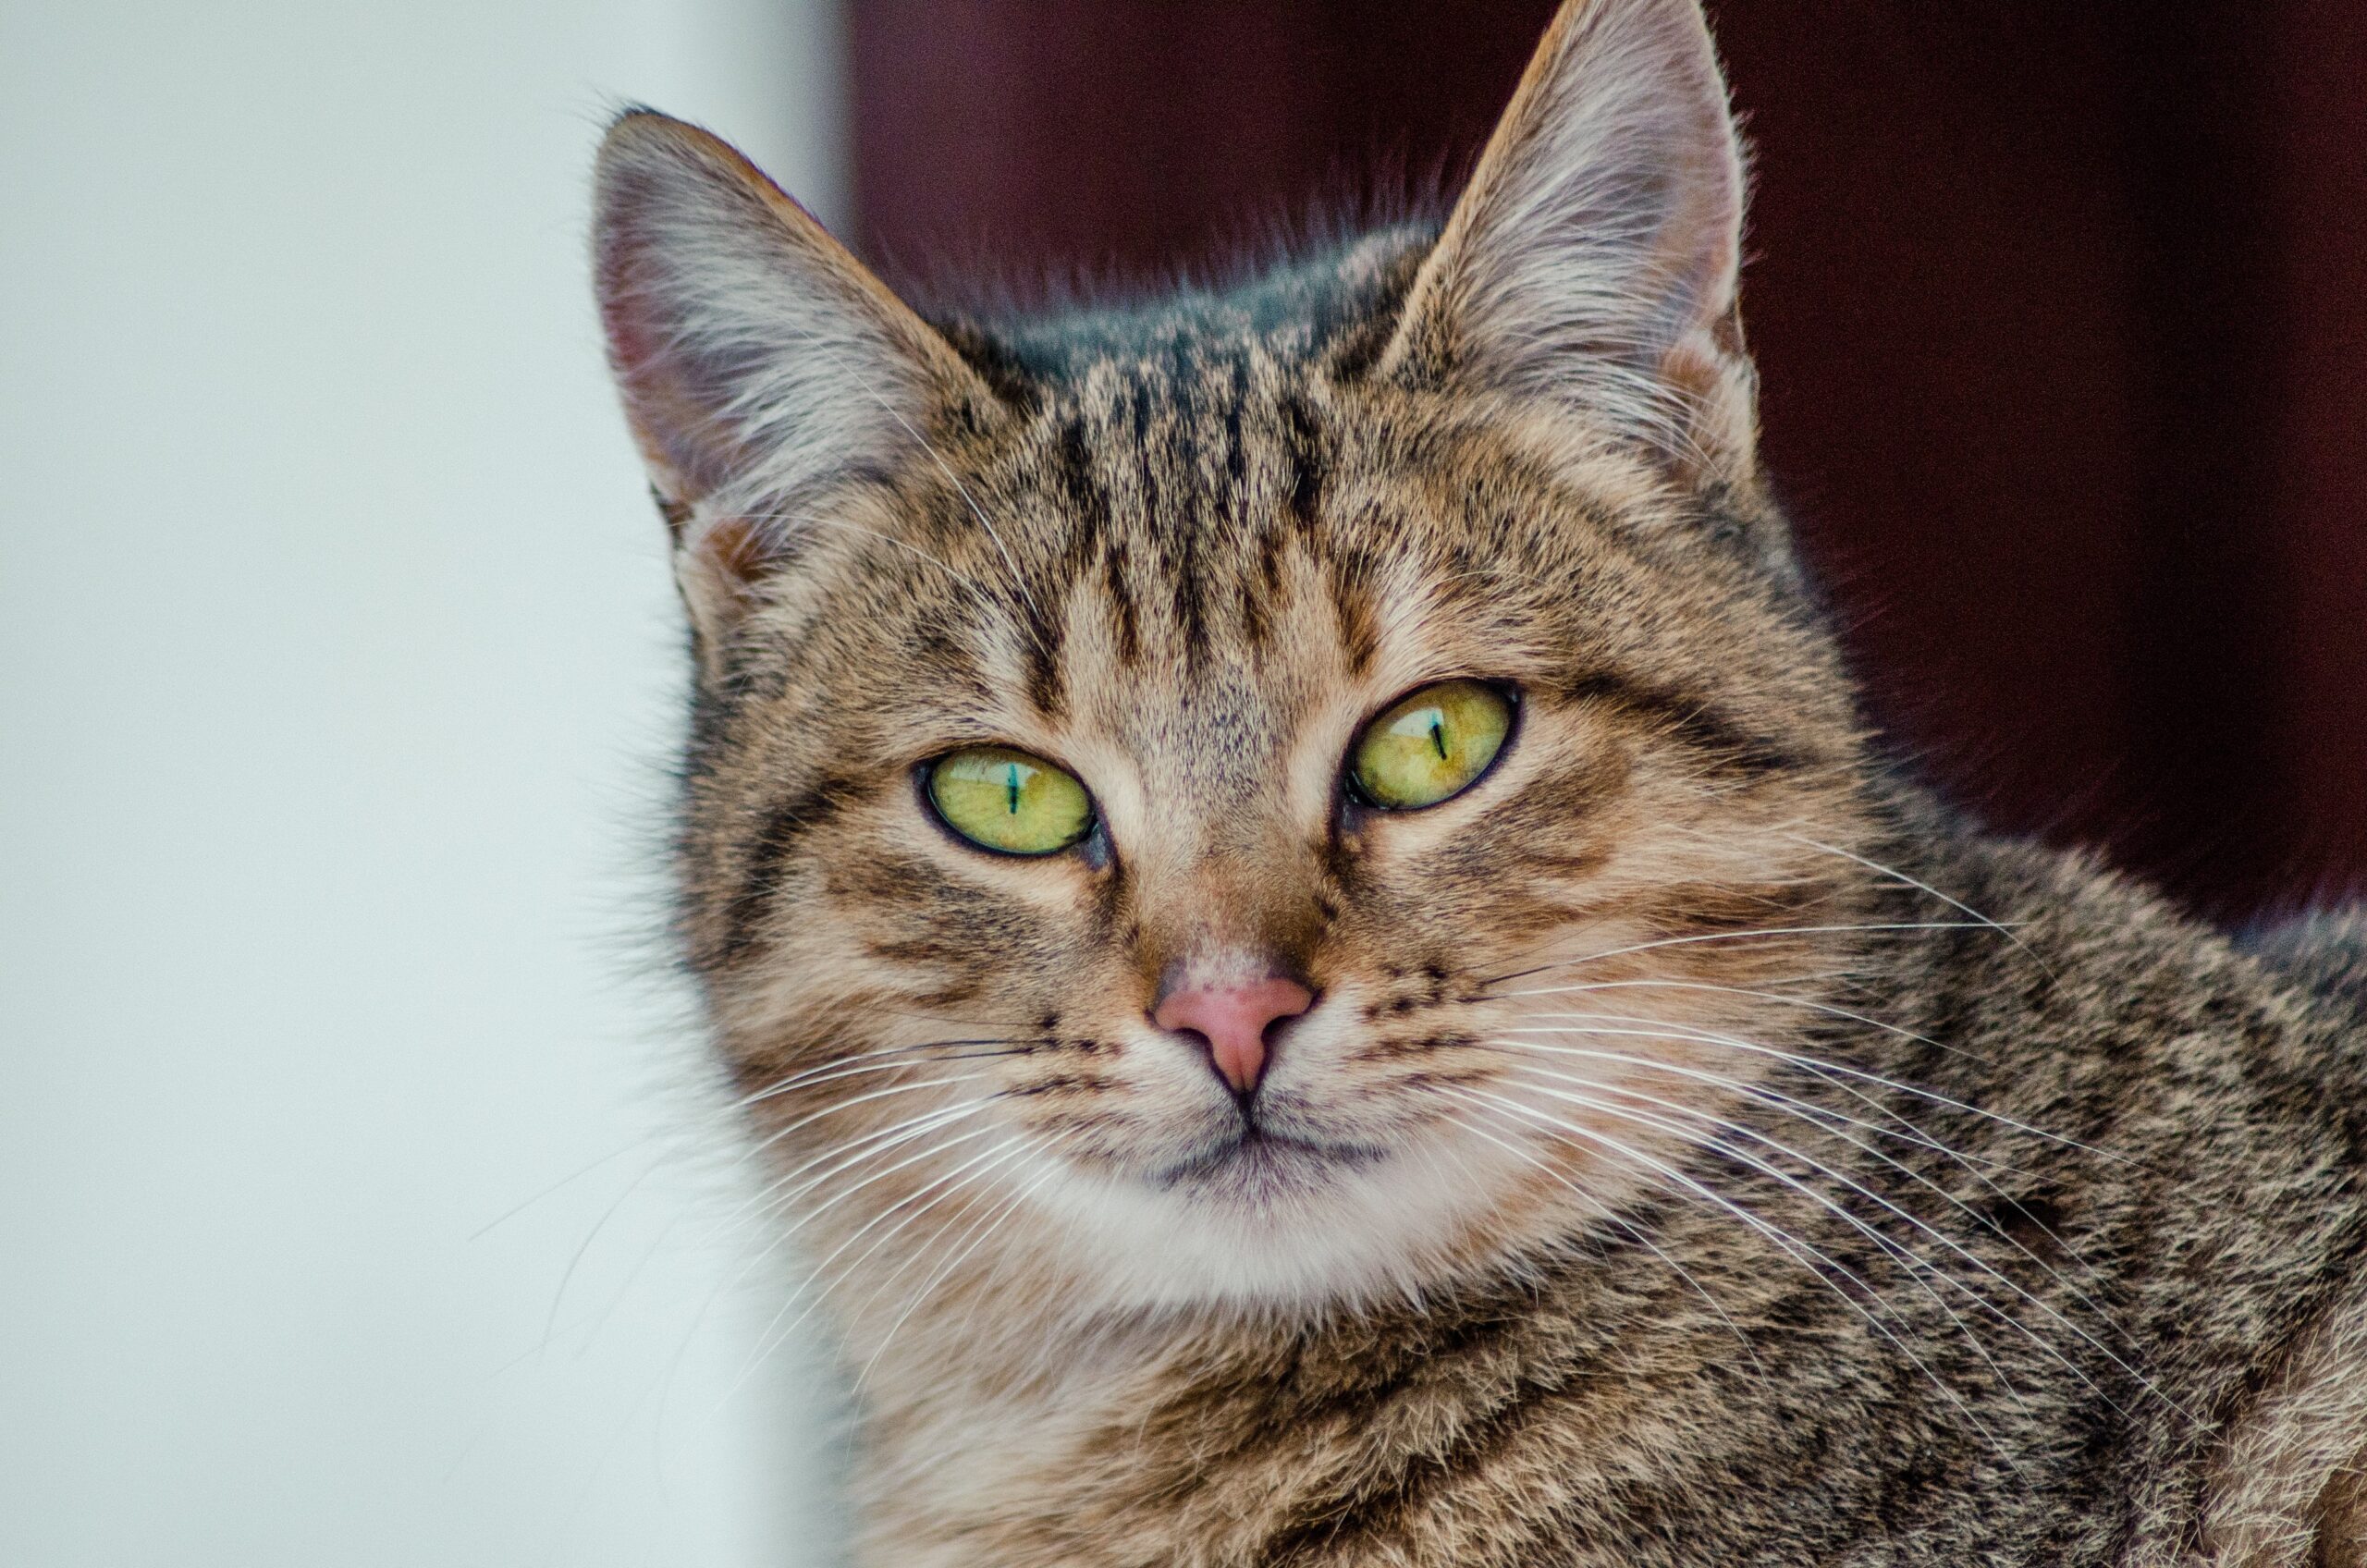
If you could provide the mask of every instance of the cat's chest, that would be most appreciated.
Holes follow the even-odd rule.
[[[1209,1474],[1210,1449],[1234,1446],[1180,1430],[1142,1394],[1140,1368],[1099,1365],[1062,1369],[1060,1375],[1024,1386],[987,1387],[953,1381],[869,1423],[874,1443],[860,1499],[862,1562],[904,1568],[1063,1565],[1210,1563],[1238,1560],[1248,1539],[1236,1528],[1208,1538],[1210,1511],[1246,1525],[1264,1518],[1274,1500],[1238,1493],[1227,1477]]]
[[[1401,1360],[1384,1370],[1293,1364],[1183,1369],[1153,1360],[1083,1362],[1033,1386],[992,1388],[944,1384],[882,1420],[863,1494],[865,1563],[927,1568],[1220,1568],[1282,1561],[1312,1564],[1379,1561],[1614,1563],[1617,1553],[1591,1557],[1573,1526],[1575,1499],[1601,1487],[1605,1453],[1642,1453],[1614,1434],[1643,1414],[1641,1400],[1595,1379],[1502,1374],[1447,1354],[1429,1364]]]
[[[1325,1411],[1285,1378],[1176,1366],[1173,1358],[1103,1347],[1026,1382],[989,1384],[940,1378],[926,1395],[876,1413],[866,1428],[873,1460],[862,1482],[863,1558],[867,1565],[962,1564],[963,1568],[1145,1568],[1268,1562],[1278,1542],[1330,1516],[1374,1474],[1374,1447],[1401,1445],[1378,1434],[1369,1403],[1346,1400]]]

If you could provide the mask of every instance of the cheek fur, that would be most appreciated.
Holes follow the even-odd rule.
[[[1324,998],[1279,1050],[1260,1112],[1271,1133],[1339,1152],[1336,1167],[1196,1185],[1173,1175],[1239,1137],[1239,1109],[1190,1048],[1147,1023],[1155,969],[1134,910],[1161,901],[1139,863],[971,863],[880,807],[840,806],[827,848],[779,889],[793,903],[776,994],[808,1037],[802,1060],[840,1063],[836,1079],[780,1096],[758,1121],[807,1163],[842,1139],[852,1174],[869,1139],[901,1156],[846,1204],[881,1219],[910,1203],[945,1219],[970,1211],[930,1187],[981,1185],[1016,1210],[1068,1218],[1028,1232],[1036,1268],[1055,1269],[1084,1300],[1318,1301],[1465,1268],[1617,1202],[1757,1084],[1763,1064],[1727,1038],[1756,1024],[1734,1001],[1808,963],[1798,944],[1692,941],[1807,922],[1825,889],[1764,827],[1814,803],[1777,780],[1754,780],[1748,802],[1710,787],[1680,744],[1589,712],[1541,704],[1527,716],[1519,745],[1466,802],[1372,821],[1299,868],[1269,859],[1259,885],[1306,881],[1304,949]],[[1106,1231],[1114,1214],[1200,1241],[1136,1256]]]
[[[1818,819],[1818,802],[1781,776],[1806,752],[1748,745],[1779,722],[1719,707],[1717,692],[1782,692],[1738,658],[1706,668],[1674,658],[1612,680],[1602,627],[1662,589],[1571,517],[1562,475],[1502,466],[1440,488],[1441,464],[1484,459],[1433,426],[1419,484],[1340,483],[1352,431],[1382,432],[1388,420],[1263,419],[1228,363],[1223,398],[1172,403],[1122,377],[1059,412],[1056,447],[963,457],[979,514],[930,488],[926,551],[956,576],[915,572],[907,555],[830,557],[860,576],[842,601],[815,585],[792,667],[757,643],[698,766],[688,862],[694,890],[740,931],[732,962],[705,969],[728,1053],[779,1085],[792,1072],[840,1072],[765,1102],[799,1160],[838,1153],[878,1180],[836,1199],[844,1220],[963,1255],[939,1223],[982,1201],[1004,1207],[976,1263],[1086,1307],[1196,1301],[1299,1310],[1431,1282],[1519,1254],[1628,1190],[1613,1142],[1641,1144],[1652,1098],[1709,1111],[1748,1076],[1706,1036],[1735,1026],[1710,989],[1574,993],[1557,984],[1699,976],[1706,986],[1781,981],[1770,945],[1621,960],[1611,949],[1771,923],[1812,900],[1769,870],[1772,822]],[[1468,795],[1395,815],[1340,808],[1340,746],[1392,694],[1462,672],[1511,681],[1524,695],[1514,741]],[[875,787],[952,741],[1012,743],[1071,766],[1105,809],[1106,842],[1040,864],[990,860],[938,833],[912,792]],[[1305,971],[1319,999],[1274,1046],[1254,1130],[1274,1152],[1221,1166],[1244,1136],[1244,1109],[1195,1047],[1149,1023],[1161,974],[1217,927]],[[1190,422],[1243,454],[1238,469],[1159,465],[1192,449]],[[1246,488],[1185,516],[1176,507],[1214,472]],[[948,1120],[909,1127],[889,1117],[926,1109]],[[865,1137],[897,1151],[889,1177]]]

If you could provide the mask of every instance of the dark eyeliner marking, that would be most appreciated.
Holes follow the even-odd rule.
[[[748,855],[744,875],[724,911],[723,930],[707,961],[727,966],[744,959],[759,945],[762,923],[773,891],[784,876],[784,869],[804,839],[821,828],[862,794],[862,781],[851,778],[825,777],[803,792],[779,803],[767,815]]]
[[[1662,689],[1604,671],[1583,677],[1565,689],[1574,700],[1601,702],[1649,720],[1656,720],[1683,742],[1703,752],[1723,771],[1749,778],[1797,770],[1807,764],[1772,741],[1752,733],[1724,719],[1703,699],[1681,691]]]

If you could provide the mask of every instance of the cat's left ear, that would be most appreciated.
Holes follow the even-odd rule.
[[[1742,343],[1736,298],[1745,189],[1744,158],[1716,55],[1698,0],[1568,0],[1550,28],[1412,289],[1380,370],[1415,384],[1476,387],[1553,399],[1652,453],[1693,482],[1746,479],[1755,467],[1755,380]]]
[[[810,215],[734,149],[703,129],[639,109],[617,119],[603,143],[597,169],[594,239],[595,280],[612,366],[655,490],[675,534],[677,571],[695,626],[710,647],[723,637],[764,580],[795,557],[801,530],[844,488],[879,480],[931,452],[931,433],[991,418],[997,399],[946,340],[889,290]]]

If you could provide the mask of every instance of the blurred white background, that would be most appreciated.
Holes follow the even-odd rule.
[[[657,940],[662,770],[674,733],[680,647],[661,537],[604,377],[583,263],[587,165],[607,106],[642,98],[732,136],[828,218],[844,205],[836,17],[784,0],[481,0],[364,5],[5,2],[0,38],[0,1562],[18,1568],[788,1564],[832,1558],[824,1403],[804,1352],[755,1362],[785,1275],[732,1212],[746,1189]]]

